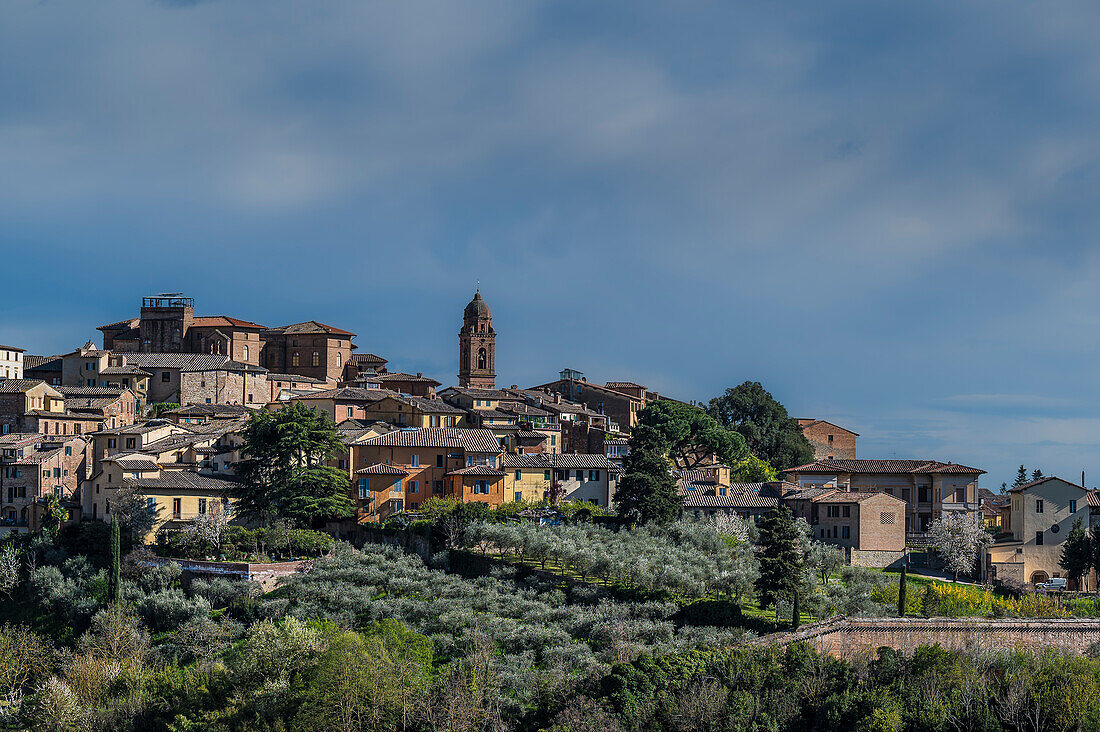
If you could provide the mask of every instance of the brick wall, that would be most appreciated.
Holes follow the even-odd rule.
[[[816,460],[829,459],[856,459],[856,446],[857,434],[826,422],[800,419],[799,423],[806,438],[814,448]]]
[[[195,404],[249,404],[262,405],[267,403],[270,390],[266,375],[248,372],[246,377],[242,377],[240,372],[216,371],[204,371],[200,372],[185,372],[180,375],[180,403],[184,405]]]
[[[1053,649],[1074,655],[1084,654],[1094,643],[1100,642],[1100,619],[1050,619],[848,618],[841,616],[805,626],[795,632],[772,635],[753,640],[752,644],[804,642],[818,651],[840,658],[851,659],[872,655],[882,645],[911,654],[919,646],[937,644],[947,649],[960,650],[971,648],[1008,651],[1019,650],[1038,653]]]

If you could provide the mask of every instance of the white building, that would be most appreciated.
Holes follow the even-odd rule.
[[[18,348],[12,346],[0,345],[0,379],[23,379],[23,354],[25,349]]]

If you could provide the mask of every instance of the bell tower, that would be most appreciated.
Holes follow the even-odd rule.
[[[491,312],[478,290],[469,304],[465,307],[462,327],[459,334],[460,362],[459,385],[466,388],[495,389],[495,333],[491,324]]]

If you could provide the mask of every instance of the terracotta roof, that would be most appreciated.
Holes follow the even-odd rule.
[[[163,412],[164,415],[183,416],[199,416],[230,415],[237,416],[250,414],[258,410],[242,405],[204,404],[196,404],[194,405],[188,405]]]
[[[505,455],[503,459],[503,467],[509,469],[523,468],[542,469],[548,468],[557,469],[617,469],[616,465],[610,461],[602,454],[557,454],[540,453],[530,454]]]
[[[387,359],[383,358],[372,353],[360,353],[358,354],[354,354],[350,357],[349,361],[353,363],[377,363],[384,364],[388,362]]]
[[[322,333],[332,335],[353,337],[357,334],[315,321],[305,321],[305,322],[271,328],[270,330],[288,334],[320,334]]]
[[[965,465],[926,460],[876,460],[854,459],[834,459],[832,460],[820,460],[783,471],[789,473],[875,473],[890,474],[935,473],[984,474],[985,471]]]
[[[194,317],[192,322],[195,327],[215,327],[226,326],[253,329],[266,329],[266,327],[257,323],[222,315],[224,316],[204,316]]]
[[[45,381],[34,379],[0,379],[0,393],[23,393],[39,385],[45,384]]]
[[[645,387],[634,382],[624,381],[609,381],[604,384],[605,387],[612,389],[616,389],[624,387],[631,388],[639,388],[644,389]]]
[[[268,379],[274,381],[287,381],[309,383],[322,384],[327,383],[323,380],[295,374],[272,373],[268,373]]]
[[[1053,480],[1059,481],[1082,490],[1089,490],[1082,486],[1077,484],[1055,476],[1046,476],[1036,480],[1034,480],[1019,486],[1015,486],[1010,489],[1010,492],[1020,492]]]
[[[378,401],[389,396],[400,396],[396,391],[382,389],[365,389],[353,387],[341,387],[333,389],[314,391],[308,391],[297,394],[294,398],[299,400],[304,399],[331,399],[339,401],[351,401],[374,402]]]
[[[872,498],[885,496],[901,503],[906,502],[902,499],[885,492],[853,491],[845,491],[835,490],[822,494],[811,499],[812,503],[858,503]]]
[[[23,357],[24,372],[31,369],[62,370],[62,356],[52,356],[28,355]]]
[[[21,352],[25,352],[25,349],[13,346],[4,345],[0,344],[0,349]]]
[[[421,374],[410,374],[399,372],[378,373],[375,378],[382,382],[393,381],[405,381],[417,383],[426,383],[437,386],[442,384],[436,380],[428,377],[425,377]]]
[[[131,318],[128,319],[105,325],[97,327],[97,329],[101,330],[121,328],[131,328],[135,327],[139,324],[140,320],[139,318]]]
[[[54,387],[64,396],[105,397],[109,396],[114,397],[120,396],[129,389],[110,387],[66,386],[62,385]]]
[[[778,506],[778,500],[774,497],[762,496],[751,491],[729,491],[726,496],[718,495],[711,495],[695,491],[683,494],[683,504],[685,508],[722,508],[733,509],[774,508]]]
[[[474,465],[460,469],[449,471],[446,475],[476,476],[495,477],[503,477],[505,473],[490,467],[481,465]]]
[[[367,439],[357,444],[364,445],[419,447],[460,448],[471,452],[498,453],[502,451],[500,444],[491,431],[483,429],[447,428],[430,428],[405,428]]]
[[[189,490],[225,493],[232,489],[236,481],[230,478],[218,476],[209,476],[184,470],[166,470],[161,472],[159,477],[154,477],[123,478],[123,486],[148,489]]]
[[[143,471],[155,471],[160,470],[160,466],[155,460],[143,455],[126,455],[122,456],[117,456],[109,459],[113,460],[119,464],[124,470]]]
[[[403,395],[388,396],[388,398],[394,401],[424,413],[439,414],[466,415],[465,410],[453,406],[439,399],[433,399]]]
[[[151,374],[136,366],[130,365],[124,366],[110,366],[103,369],[99,372],[102,375],[128,375],[151,376]]]
[[[354,474],[365,475],[410,475],[407,471],[397,467],[383,463],[379,463],[356,470]]]
[[[795,421],[799,422],[799,426],[803,429],[819,424],[827,424],[849,434],[859,437],[860,435],[851,430],[826,420],[811,418],[799,418]]]
[[[226,355],[174,353],[126,353],[125,357],[128,364],[145,369],[153,368],[191,370],[213,370],[221,367],[231,359]]]
[[[1087,496],[1088,505],[1091,507],[1100,507],[1100,493],[1096,490],[1089,490]]]

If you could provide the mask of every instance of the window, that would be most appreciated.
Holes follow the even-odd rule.
[[[1035,537],[1035,545],[1044,545],[1044,535],[1042,531],[1037,531]]]
[[[108,449],[112,449],[116,448],[117,443],[115,438],[108,438],[107,443],[107,445]]]
[[[440,468],[444,467],[444,454],[440,453],[436,455],[436,467]]]
[[[86,370],[92,371],[94,367],[93,362],[87,362],[85,365]]]
[[[171,379],[171,375],[169,371],[161,371],[161,379],[163,383],[168,383]]]
[[[361,499],[369,498],[370,484],[369,478],[365,477],[361,477],[358,481],[358,497]]]
[[[94,387],[95,385],[95,379],[88,379],[86,385],[89,387]]]
[[[522,475],[521,470],[516,470],[515,473],[515,479],[516,481],[520,481],[522,479]]]
[[[316,367],[320,366],[320,357],[319,353],[315,351],[312,354],[311,362],[312,366]]]
[[[70,446],[66,446],[64,451],[66,456],[71,456],[72,454],[72,447]],[[1075,501],[1071,503],[1075,504]]]
[[[881,512],[880,515],[880,525],[894,525],[896,521],[896,514],[893,512]]]
[[[1043,507],[1043,500],[1038,498],[1035,502],[1035,511],[1037,514],[1041,514],[1044,512]]]
[[[131,449],[135,448],[136,444],[136,438],[126,438],[126,448]]]
[[[584,480],[584,471],[582,470],[577,470],[576,473],[576,478],[579,482]]]
[[[394,485],[394,490],[398,492],[402,490],[402,479],[397,479]]]
[[[600,471],[596,470],[589,470],[588,481],[600,481]]]
[[[850,532],[850,527],[846,525],[841,527],[841,539],[851,539]]]
[[[244,345],[242,349],[243,359],[246,363],[248,361],[249,357],[249,349],[248,345]]]
[[[1069,502],[1069,509],[1071,513],[1076,513],[1077,509],[1077,500],[1072,498]]]
[[[177,519],[181,518],[181,512],[182,514],[181,506],[182,502],[180,498],[173,498],[173,518]]]
[[[834,436],[830,433],[827,438],[828,440],[829,445],[832,445],[834,441]]]
[[[338,352],[337,355],[337,365],[338,367],[342,367],[343,362],[342,361],[342,353]]]
[[[408,486],[408,493],[418,493],[419,487],[419,480],[410,480]]]
[[[842,514],[844,518],[849,518],[851,515],[851,506],[846,505],[842,507]]]
[[[410,466],[417,469],[420,465],[419,456],[418,454],[411,454],[410,457]]]
[[[300,366],[300,359],[299,352],[296,351],[292,353],[291,361],[291,365],[295,367]]]
[[[548,481],[551,480],[551,471],[549,470],[545,470],[544,473],[544,480]]]
[[[147,497],[146,501],[147,503],[147,510],[154,515],[157,511],[156,499],[152,497]]]
[[[207,514],[207,499],[201,497],[198,501],[198,514]]]
[[[443,490],[443,480],[434,480],[433,483],[433,493],[442,494]]]
[[[488,482],[484,480],[476,480],[474,493],[489,494]]]
[[[429,427],[439,427],[439,415],[430,415],[429,418]]]

